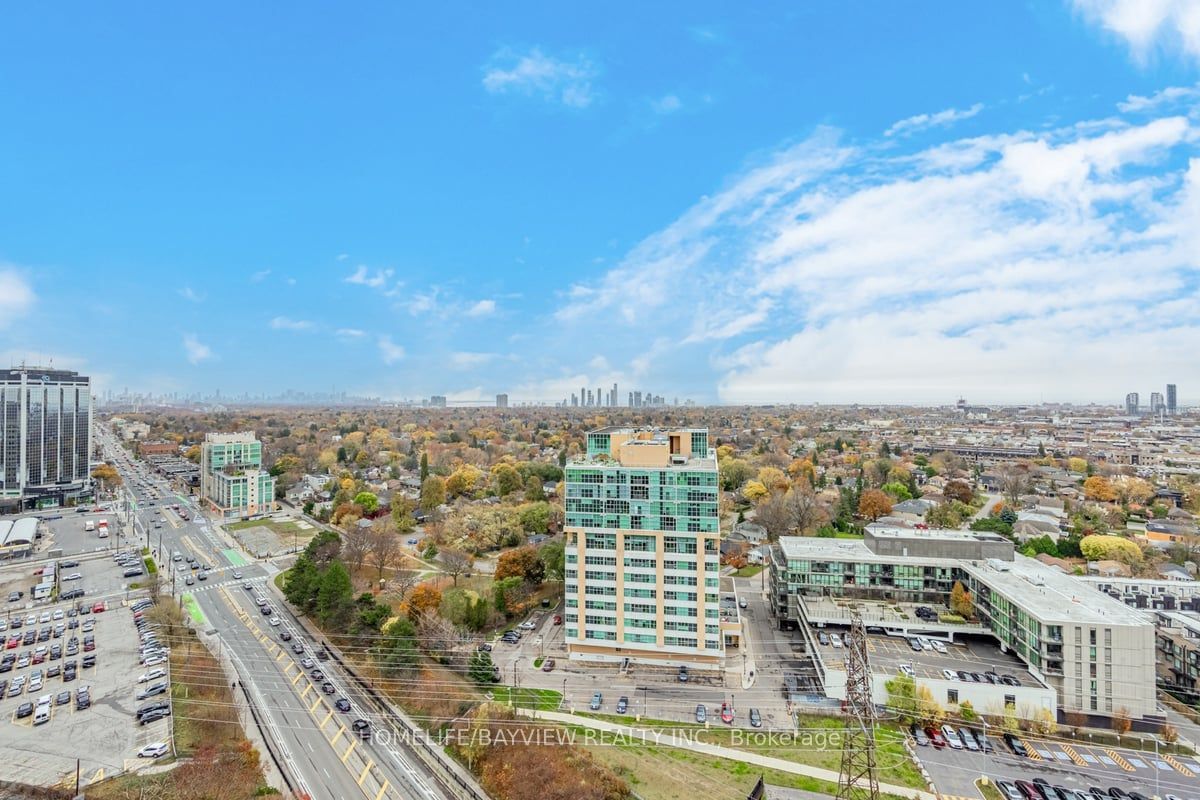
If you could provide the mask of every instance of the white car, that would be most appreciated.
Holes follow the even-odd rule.
[[[831,645],[835,648],[842,648],[843,646],[842,640],[838,633],[831,633],[829,636]]]
[[[902,673],[909,677],[915,677],[915,673],[913,667],[908,664],[902,664],[898,667]]]
[[[76,572],[63,576],[62,579],[64,581],[73,581],[83,579],[81,573]]]
[[[243,576],[241,572],[236,570],[233,574],[233,578],[236,580],[240,580]]]
[[[155,668],[144,674],[139,677],[137,683],[145,683],[152,680],[166,676],[165,670],[161,668]]]
[[[945,667],[942,671],[943,676],[948,680],[955,681],[960,680],[956,672]]]
[[[137,757],[142,758],[157,758],[165,755],[168,751],[168,747],[166,743],[159,742],[146,745],[137,752]]]
[[[58,609],[54,611],[52,618],[56,621],[64,619],[65,615],[64,610]]]
[[[942,654],[947,654],[947,649],[946,645],[942,642],[938,640],[932,640],[932,644],[933,648],[937,653]]]
[[[274,627],[281,625],[281,620],[276,616],[274,616],[269,619],[269,624]]]
[[[534,620],[527,620],[519,625],[518,627],[523,630],[532,630],[536,628],[537,624]]]
[[[156,655],[148,658],[143,662],[145,666],[155,666],[166,662],[167,659],[165,657]]]

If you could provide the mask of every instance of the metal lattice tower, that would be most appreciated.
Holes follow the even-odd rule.
[[[852,616],[845,660],[847,673],[846,692],[847,722],[844,735],[837,795],[838,800],[880,800],[876,764],[875,733],[875,708],[872,696],[871,678],[865,628],[860,615],[855,611]]]

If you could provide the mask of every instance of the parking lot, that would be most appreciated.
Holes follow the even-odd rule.
[[[132,716],[140,704],[136,698],[138,676],[144,672],[138,661],[138,637],[127,609],[119,605],[103,609],[63,602],[31,609],[14,632],[11,618],[5,620],[5,656],[12,655],[11,665],[0,675],[5,687],[5,698],[0,700],[0,735],[6,746],[5,778],[30,784],[54,784],[69,774],[73,782],[76,758],[82,760],[85,784],[100,771],[110,774],[137,763],[136,752],[148,742],[169,740],[169,720],[161,720],[140,728]],[[24,712],[46,693],[50,698],[49,720],[35,724],[35,716]],[[29,631],[36,631],[34,644],[25,645]],[[91,703],[79,703],[81,690]],[[77,664],[73,677],[67,664]],[[34,616],[36,622],[28,625],[28,616]],[[50,632],[41,643],[43,629]]]
[[[992,642],[976,639],[965,639],[954,643],[942,642],[946,650],[945,654],[925,648],[916,653],[905,638],[873,634],[868,636],[868,648],[874,667],[894,674],[902,663],[911,665],[918,677],[941,678],[945,669],[983,674],[988,672],[1012,675],[1023,684],[1037,683],[1021,661],[1010,653],[1004,653]]]
[[[994,753],[989,754],[929,746],[917,747],[917,754],[929,771],[940,793],[951,796],[979,797],[973,782],[983,775],[1005,781],[1043,779],[1054,785],[1085,793],[1093,786],[1105,789],[1116,787],[1128,792],[1136,791],[1148,796],[1176,795],[1183,798],[1200,797],[1200,764],[1195,757],[1162,755],[1061,739],[1021,736],[1020,740],[1030,755],[1024,758],[1016,756],[994,732],[990,732],[996,748]]]

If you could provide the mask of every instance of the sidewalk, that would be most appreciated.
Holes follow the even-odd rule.
[[[533,718],[586,727],[620,735],[633,739],[640,739],[645,734],[661,744],[746,763],[765,768],[822,779],[837,784],[840,775],[834,771],[727,747],[697,741],[691,738],[676,737],[675,730],[638,728],[566,713],[541,711],[517,708],[515,713]],[[879,789],[884,793],[921,800],[937,800],[937,796],[927,791],[888,784],[880,782]]]

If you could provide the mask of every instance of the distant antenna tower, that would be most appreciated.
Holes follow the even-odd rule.
[[[875,731],[875,709],[873,698],[865,628],[860,614],[854,610],[847,644],[846,667],[847,671],[846,694],[848,716],[844,735],[837,795],[838,800],[880,800],[876,766]]]

